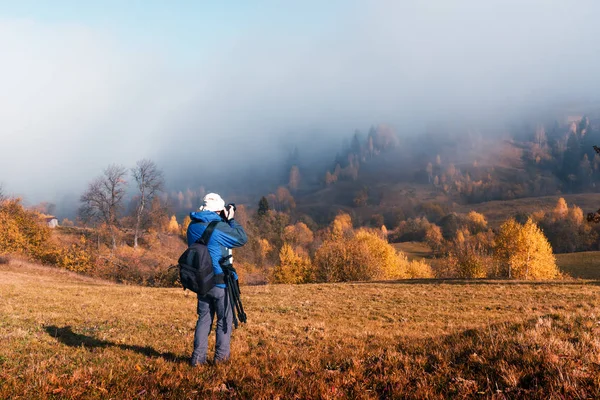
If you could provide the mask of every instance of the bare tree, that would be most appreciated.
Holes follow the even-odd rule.
[[[123,205],[123,201],[126,189],[126,182],[125,178],[127,171],[123,166],[117,165],[111,165],[104,170],[104,174],[89,184],[88,188],[80,198],[81,205],[79,212],[82,219],[87,222],[101,222],[106,224],[112,239],[113,248],[116,248],[116,241],[115,230],[118,224],[118,217]]]
[[[6,199],[6,194],[5,196],[3,186],[0,182],[0,202],[1,202]]]
[[[132,168],[133,176],[136,182],[139,193],[138,203],[136,209],[136,214],[134,240],[134,247],[138,248],[138,239],[141,234],[142,223],[144,215],[149,206],[156,195],[163,190],[164,182],[162,171],[158,169],[156,165],[152,160],[147,159],[143,159],[137,162],[136,167]]]

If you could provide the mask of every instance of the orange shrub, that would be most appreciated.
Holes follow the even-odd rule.
[[[317,251],[315,257],[315,273],[317,281],[328,282],[351,281],[381,279],[397,279],[421,277],[431,277],[432,273],[430,267],[424,263],[410,263],[404,254],[398,252],[377,232],[362,229],[347,237],[339,237],[325,241]]]
[[[25,210],[21,204],[19,199],[9,199],[0,203],[0,237],[0,254],[4,254],[14,252],[25,254],[37,259],[43,256],[46,250],[48,241],[51,235],[51,231],[41,220],[37,212]]]

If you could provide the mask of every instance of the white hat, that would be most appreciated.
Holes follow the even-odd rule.
[[[205,211],[204,210],[216,212],[223,210],[225,206],[225,202],[218,194],[214,193],[208,193],[203,199],[203,204],[200,208],[201,211]]]

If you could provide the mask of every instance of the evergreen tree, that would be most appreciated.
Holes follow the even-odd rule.
[[[269,203],[265,196],[262,196],[259,202],[258,207],[258,211],[257,211],[259,216],[263,216],[263,215],[267,214],[270,209]]]

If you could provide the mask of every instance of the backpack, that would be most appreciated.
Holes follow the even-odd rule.
[[[214,274],[212,262],[207,246],[218,221],[212,221],[207,226],[202,236],[193,244],[179,257],[178,264],[180,272],[180,280],[184,289],[190,290],[198,294],[203,296],[218,283],[224,283],[223,274]]]

